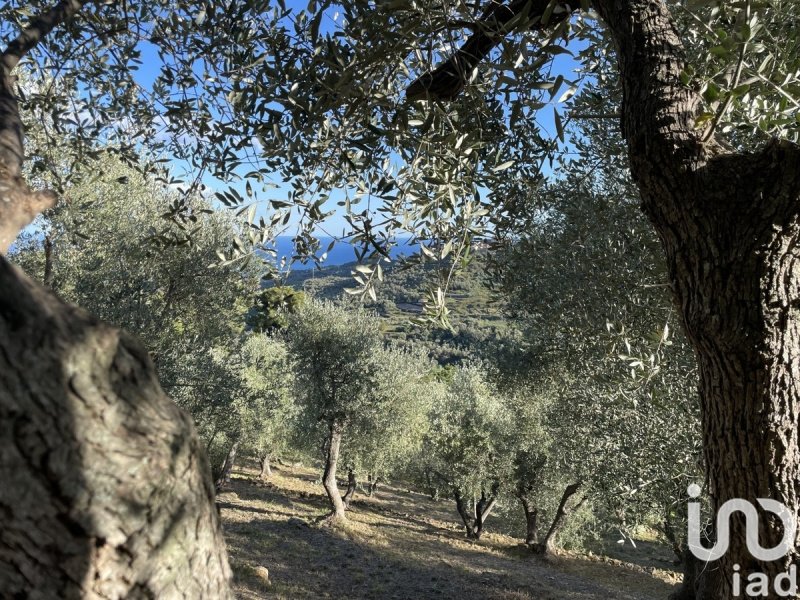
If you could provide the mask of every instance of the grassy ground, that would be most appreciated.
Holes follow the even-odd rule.
[[[323,487],[314,483],[319,473],[307,468],[277,467],[269,483],[259,481],[254,470],[244,468],[235,473],[231,486],[218,497],[235,580],[237,597],[244,599],[298,599],[302,598],[490,600],[647,600],[667,597],[677,579],[672,572],[616,560],[568,554],[545,560],[531,556],[514,538],[489,533],[477,543],[465,540],[452,506],[446,501],[434,502],[420,494],[389,486],[380,487],[374,498],[356,497],[347,524],[333,527],[314,525],[315,518],[327,513]]]

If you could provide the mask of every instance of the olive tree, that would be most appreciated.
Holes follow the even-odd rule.
[[[720,132],[731,107],[768,106],[756,99],[776,92],[765,70],[783,57],[779,69],[790,68],[798,45],[796,33],[773,36],[790,22],[797,3],[776,3],[753,15],[751,3],[738,3],[732,8],[717,7],[710,18],[726,18],[726,39],[714,53],[728,61],[715,76],[695,78],[682,40],[691,38],[677,29],[670,2],[596,0],[584,4],[595,8],[613,44],[623,97],[621,117],[631,171],[641,195],[642,206],[663,244],[669,278],[685,329],[698,358],[705,459],[715,508],[731,498],[769,497],[784,503],[797,515],[798,428],[785,419],[796,413],[800,397],[792,365],[798,338],[798,322],[792,306],[799,274],[796,265],[800,155],[790,123],[782,120],[782,107],[795,100],[789,91],[777,89],[786,96],[762,125],[779,136],[756,147],[731,144]],[[490,10],[482,19],[488,29],[476,32],[444,65],[409,88],[418,97],[452,98],[462,90],[468,74],[509,31],[503,27],[516,18],[540,29],[565,21],[576,7],[556,2],[519,3]],[[707,582],[698,589],[699,598],[730,598],[734,564],[752,564],[741,523],[734,525],[729,552],[703,573]],[[773,576],[798,560],[793,550],[780,561],[754,563],[753,569]],[[770,545],[777,545],[784,532],[764,518],[759,532]],[[731,431],[730,422],[747,422],[747,426]],[[775,23],[774,29],[764,26],[759,17]],[[751,73],[746,84],[741,75]],[[790,73],[786,81],[797,81]]]
[[[605,158],[623,147],[620,134],[595,120],[582,120],[570,127],[578,138],[574,149],[581,159],[568,167],[558,181],[542,186],[529,200],[509,230],[507,248],[493,255],[499,283],[513,310],[513,321],[525,334],[506,346],[516,348],[515,356],[500,347],[495,354],[504,375],[535,376],[556,370],[570,373],[581,385],[562,386],[558,393],[565,413],[563,440],[581,439],[574,449],[568,442],[561,447],[574,455],[574,462],[593,465],[587,481],[594,508],[606,523],[614,523],[627,539],[640,523],[656,527],[681,559],[691,558],[685,550],[686,487],[704,479],[700,449],[701,434],[693,375],[697,367],[687,340],[682,334],[666,286],[666,271],[656,237],[639,211],[633,181]],[[576,101],[576,109],[589,111],[590,105]],[[532,389],[548,389],[539,383],[531,383]]]
[[[289,447],[292,433],[295,423],[297,408],[293,397],[294,387],[292,367],[285,342],[280,339],[263,334],[256,334],[248,337],[242,348],[242,361],[240,374],[244,382],[248,401],[245,410],[245,436],[246,448],[256,454],[259,460],[260,471],[259,476],[265,479],[271,475],[270,460],[278,456]]]
[[[423,446],[424,468],[433,484],[444,489],[453,497],[468,538],[479,539],[484,529],[485,523],[500,498],[501,488],[506,483],[508,468],[508,433],[512,418],[499,392],[486,379],[485,374],[479,366],[471,365],[457,369],[446,392],[432,409],[430,427]]]
[[[324,429],[324,461],[323,484],[331,505],[330,519],[345,519],[345,506],[337,485],[336,475],[343,439],[353,422],[364,414],[379,410],[384,399],[377,399],[373,393],[379,374],[379,365],[374,358],[383,343],[378,319],[364,310],[356,308],[346,310],[328,302],[312,300],[291,317],[287,331],[288,346],[294,367],[297,399],[304,421],[309,429],[319,426]]]
[[[4,250],[32,216],[52,203],[54,195],[31,191],[21,177],[24,148],[13,70],[25,56],[37,70],[60,75],[76,93],[72,107],[57,90],[23,97],[50,114],[78,141],[109,139],[126,155],[139,144],[166,147],[191,167],[190,188],[199,188],[205,171],[227,180],[247,176],[251,189],[222,189],[220,200],[239,207],[272,170],[293,183],[289,198],[263,198],[276,211],[248,230],[248,240],[258,245],[297,207],[305,218],[298,245],[315,252],[315,227],[329,212],[322,207],[337,189],[355,241],[371,261],[357,277],[366,294],[381,277],[379,265],[394,232],[405,229],[442,242],[426,249],[434,260],[463,259],[488,218],[501,221],[539,180],[539,170],[556,144],[540,135],[536,111],[592,89],[545,73],[573,30],[587,41],[584,65],[591,78],[593,65],[608,56],[619,68],[623,131],[631,172],[641,195],[643,208],[663,245],[669,279],[689,341],[698,357],[705,458],[715,507],[732,498],[772,497],[797,512],[797,428],[790,423],[800,401],[793,369],[798,327],[795,311],[798,174],[797,122],[797,2],[701,2],[698,6],[665,0],[586,0],[570,3],[546,0],[470,3],[311,3],[306,12],[258,3],[108,3],[65,0],[52,6],[33,0],[0,6],[5,45],[0,76],[0,160],[4,202],[0,202],[0,249]],[[735,524],[730,552],[706,573],[705,598],[728,598],[732,565],[750,563],[741,524]],[[164,58],[152,89],[144,89],[135,77],[144,39]],[[432,317],[445,318],[446,281],[429,296]],[[773,576],[798,558],[792,553],[783,560],[754,566]],[[763,541],[776,544],[783,534],[770,520],[762,519]],[[555,113],[552,128],[563,143],[564,115]],[[247,254],[241,242],[226,253],[226,262]],[[751,424],[733,434],[725,428],[731,421]],[[329,29],[327,18],[339,8],[341,21]],[[178,202],[171,214],[179,219],[184,207]]]
[[[343,444],[343,461],[348,469],[348,494],[346,500],[351,499],[355,491],[357,473],[366,474],[369,496],[373,494],[380,480],[408,470],[408,465],[418,455],[428,428],[430,410],[443,391],[443,387],[432,377],[433,365],[429,359],[419,352],[390,345],[375,352],[372,358],[381,368],[371,391],[371,401],[374,406],[368,411],[362,411],[354,417],[351,428]]]

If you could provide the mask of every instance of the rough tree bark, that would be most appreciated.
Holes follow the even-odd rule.
[[[699,363],[704,453],[713,508],[735,497],[755,503],[757,498],[770,498],[785,504],[797,518],[800,511],[800,458],[797,417],[800,412],[800,265],[800,146],[776,139],[757,152],[736,152],[725,149],[715,138],[694,127],[700,101],[696,92],[680,83],[685,64],[683,48],[665,1],[653,0],[594,0],[592,4],[607,26],[615,43],[623,90],[622,124],[633,176],[641,192],[643,208],[662,241],[674,295]],[[783,559],[767,563],[754,560],[747,549],[743,518],[732,521],[730,550],[716,564],[706,565],[694,597],[704,600],[726,600],[732,597],[733,566],[740,565],[743,580],[752,572],[765,573],[770,579],[799,561],[797,548]],[[438,91],[453,78],[455,56],[432,73],[423,76],[409,88],[411,97],[430,96],[451,97]],[[760,543],[767,548],[778,544],[783,534],[780,524],[762,514],[760,521]],[[543,1],[529,4],[530,16],[541,15]],[[482,49],[478,61],[489,53],[471,37],[469,47]],[[472,36],[487,37],[481,30]]]
[[[797,417],[800,406],[800,322],[797,303],[800,296],[800,148],[788,142],[774,141],[755,153],[728,153],[712,140],[704,143],[694,127],[697,98],[679,82],[684,63],[681,45],[664,3],[602,2],[597,4],[617,44],[624,91],[624,130],[628,144],[632,173],[641,190],[643,208],[662,239],[673,289],[698,360],[705,460],[714,509],[731,498],[771,498],[784,503],[798,517],[800,484]],[[731,598],[733,567],[739,563],[743,575],[757,571],[773,577],[799,559],[796,550],[780,561],[756,562],[747,549],[743,518],[733,520],[730,549],[721,560],[705,569],[697,598],[718,600]],[[762,546],[776,546],[784,533],[774,519],[760,518]]]
[[[569,506],[569,501],[579,490],[583,483],[579,481],[567,486],[564,491],[550,527],[542,542],[531,547],[538,554],[552,555],[556,550],[556,538],[566,523],[569,516],[583,504],[585,498],[582,499],[573,506]]]
[[[465,526],[466,534],[468,538],[476,538],[475,531],[475,522],[476,518],[474,510],[469,510],[468,501],[463,496],[460,490],[456,488],[453,492],[453,494],[456,504],[457,510],[464,526]]]
[[[80,309],[64,304],[0,257],[0,481],[0,511],[5,517],[0,533],[0,588],[5,598],[171,598],[230,599],[230,572],[213,498],[214,494],[206,458],[190,418],[161,391],[150,357],[136,339],[98,321]],[[70,19],[86,3],[80,0],[64,0],[33,19],[0,55],[0,254],[4,254],[17,235],[38,213],[54,204],[54,194],[30,191],[21,176],[24,153],[23,134],[12,72],[19,60],[56,26]]]
[[[213,502],[214,494],[206,458],[190,418],[161,391],[151,361],[136,339],[96,320],[82,310],[63,303],[0,257],[0,481],[0,510],[5,515],[0,533],[0,588],[6,597],[77,598],[231,598],[226,552]]]
[[[345,494],[342,500],[344,504],[345,510],[349,510],[349,504],[354,498],[357,486],[357,480],[356,475],[353,469],[348,469],[348,482]]]
[[[330,520],[346,520],[345,506],[338,488],[336,476],[337,467],[343,431],[342,425],[338,421],[334,420],[330,423],[329,430],[329,436],[327,445],[325,465],[323,475],[323,485],[330,501],[332,512],[327,518]]]
[[[215,483],[215,489],[217,493],[230,484],[232,471],[234,466],[239,444],[238,439],[230,446],[229,450],[226,454],[225,458],[221,467],[219,475]]]

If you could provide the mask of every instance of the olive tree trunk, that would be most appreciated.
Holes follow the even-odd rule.
[[[556,542],[558,535],[563,529],[567,522],[569,516],[585,502],[585,497],[573,505],[570,505],[571,498],[578,492],[582,485],[582,482],[576,482],[567,486],[564,491],[561,498],[552,522],[542,542],[531,547],[536,553],[540,554],[551,555],[557,550]]]
[[[342,438],[343,428],[339,422],[333,420],[329,427],[329,435],[327,443],[325,465],[323,475],[323,486],[328,496],[332,511],[328,518],[331,519],[346,519],[345,512],[346,508],[338,488],[336,476],[337,466]]]
[[[378,486],[379,481],[379,477],[368,474],[368,480],[367,493],[368,497],[372,497],[376,491]]]
[[[354,471],[351,467],[348,471],[348,482],[345,494],[342,500],[344,504],[345,510],[348,510],[350,503],[354,498],[356,492],[357,484],[357,479]]]
[[[0,257],[0,500],[3,523],[0,533],[0,585],[3,597],[48,598],[148,598],[230,599],[228,559],[216,512],[209,465],[190,418],[162,392],[147,353],[135,338],[96,320],[82,310],[63,303]]]
[[[784,503],[797,518],[800,505],[800,459],[797,418],[800,413],[800,313],[797,308],[800,289],[800,148],[790,142],[774,141],[755,153],[736,153],[725,149],[694,127],[698,98],[679,81],[685,65],[680,40],[664,3],[639,1],[597,3],[617,45],[624,95],[623,128],[628,142],[632,173],[642,193],[643,208],[661,237],[674,293],[699,364],[704,452],[714,509],[736,497],[755,503],[757,498],[770,498]],[[799,560],[796,548],[780,561],[756,561],[747,548],[743,519],[733,519],[730,549],[717,563],[705,566],[696,597],[705,600],[731,599],[734,565],[740,565],[743,580],[749,572],[762,572],[771,578]],[[762,515],[760,526],[761,546],[775,547],[784,535],[779,523]]]
[[[222,464],[219,475],[215,483],[216,492],[219,493],[222,489],[230,484],[232,471],[234,466],[239,444],[239,440],[235,440],[231,445]]]
[[[457,510],[461,518],[464,525],[467,537],[473,539],[479,539],[483,532],[486,520],[490,515],[497,501],[497,486],[493,486],[492,492],[488,495],[483,491],[480,499],[471,506],[469,502],[463,495],[460,489],[455,488],[453,492],[456,503]]]
[[[270,461],[270,455],[268,452],[264,452],[259,459],[260,465],[259,479],[265,480],[271,477],[272,473]]]
[[[0,258],[0,511],[4,516],[0,534],[0,588],[5,598],[154,598],[229,599],[230,571],[216,511],[209,466],[190,418],[161,391],[150,357],[136,339],[64,303]],[[23,131],[12,72],[22,58],[57,26],[72,19],[87,0],[63,0],[31,18],[0,55],[0,255],[5,253],[23,226],[56,201],[52,193],[31,191],[21,176],[24,157]]]
[[[532,548],[538,545],[538,507],[525,495],[519,495],[518,497],[522,505],[526,522],[526,531],[525,544]]]

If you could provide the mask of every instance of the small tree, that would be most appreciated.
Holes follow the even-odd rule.
[[[498,383],[506,411],[511,416],[506,435],[508,462],[505,492],[520,502],[525,519],[525,544],[535,553],[550,554],[556,549],[559,536],[567,524],[569,516],[585,502],[588,474],[592,469],[591,456],[573,452],[565,457],[564,440],[574,435],[575,430],[559,387],[565,373],[561,370],[557,377],[549,377],[546,371],[536,378],[506,379],[501,372],[495,371],[490,374]],[[574,498],[581,491],[581,498]]]
[[[425,441],[423,455],[428,459],[424,468],[430,480],[451,493],[469,538],[479,539],[483,531],[485,522],[496,505],[509,468],[507,446],[510,416],[498,391],[488,382],[479,366],[471,365],[457,370],[447,391],[433,409],[429,433]]]
[[[390,346],[377,351],[373,358],[380,366],[380,375],[372,392],[373,409],[361,412],[354,420],[344,445],[343,459],[348,468],[348,501],[355,491],[357,473],[367,474],[368,492],[371,496],[380,480],[405,467],[420,451],[424,436],[428,429],[428,417],[432,405],[445,388],[432,379],[433,363],[421,353]]]
[[[380,368],[374,356],[381,349],[382,341],[378,319],[359,308],[344,310],[329,302],[311,301],[305,305],[301,311],[290,318],[288,330],[288,345],[294,362],[297,396],[302,416],[310,429],[321,425],[325,430],[323,484],[331,504],[330,520],[345,519],[345,506],[337,485],[336,474],[344,433],[353,421],[376,409],[373,393]]]
[[[261,479],[271,476],[270,459],[278,454],[288,446],[297,410],[293,397],[293,373],[285,343],[279,339],[263,334],[249,336],[242,349],[243,364],[241,374],[249,401],[243,413],[245,418],[244,437],[247,448],[257,454],[259,461]]]

